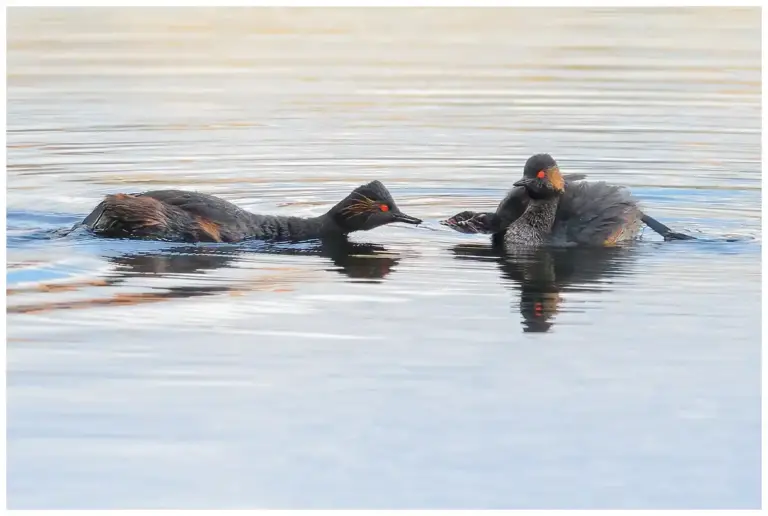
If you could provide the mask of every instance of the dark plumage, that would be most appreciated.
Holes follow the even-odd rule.
[[[557,219],[552,231],[551,240],[554,244],[608,245],[637,238],[642,226],[641,220],[642,214],[638,204],[629,191],[621,187],[601,182],[576,182],[566,189],[558,204]]]
[[[276,241],[297,241],[344,235],[354,231],[368,230],[393,222],[418,224],[422,221],[400,211],[386,187],[377,180],[357,188],[347,197],[321,216],[307,218],[287,216],[259,215],[248,212],[227,201],[207,194],[177,190],[163,190],[134,194],[122,194],[108,195],[81,223],[94,233],[103,237],[146,239],[187,242],[236,242],[249,239]]]
[[[440,223],[457,231],[465,233],[486,233],[503,235],[504,230],[524,212],[530,199],[526,189],[522,186],[517,186],[510,190],[494,212],[484,212],[462,211]],[[585,174],[562,174],[567,193],[570,185],[575,182],[586,178]]]
[[[627,217],[626,232],[617,232],[614,236],[621,240],[636,236],[637,232],[635,225],[638,219],[667,240],[687,240],[695,237],[675,232],[663,224],[642,212],[629,191],[621,187],[601,182],[583,182],[586,176],[582,174],[562,174],[565,192],[561,195],[552,229],[552,240],[558,243],[593,243],[599,241],[599,236],[605,234],[605,230],[613,224],[621,225],[617,218]],[[506,229],[524,213],[531,199],[528,189],[521,185],[513,188],[501,202],[495,212],[482,212],[462,211],[440,223],[460,232],[493,234],[494,245],[501,245]]]
[[[523,214],[508,226],[504,233],[504,244],[506,249],[511,249],[521,246],[534,246],[551,242],[559,201],[564,192],[565,184],[556,162],[548,154],[532,156],[526,163],[522,179],[514,183],[514,186],[524,186],[530,199]]]

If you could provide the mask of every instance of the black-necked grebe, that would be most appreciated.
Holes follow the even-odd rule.
[[[369,230],[394,222],[421,224],[421,220],[405,214],[399,209],[386,187],[379,180],[357,187],[353,192],[323,215],[309,218],[253,214],[212,195],[180,190],[161,190],[135,194],[121,194],[109,195],[81,222],[94,233],[103,237],[146,239],[187,242],[236,242],[249,239],[276,241],[298,241],[345,235],[351,232]]]
[[[586,237],[587,242],[570,242],[595,244],[597,232],[592,229],[584,229],[580,235],[578,229],[585,223],[578,218],[588,217],[594,218],[604,209],[616,204],[615,209],[628,203],[634,206],[627,224],[633,225],[638,215],[640,221],[667,240],[683,240],[696,239],[691,236],[675,232],[660,222],[641,211],[637,203],[626,189],[603,182],[583,182],[584,174],[560,175],[565,192],[560,196],[552,229],[554,237],[561,237],[570,232],[572,237],[578,236],[581,241]],[[521,184],[510,191],[494,212],[482,212],[462,211],[440,223],[463,233],[483,233],[492,234],[494,245],[501,245],[507,228],[524,213],[531,199],[530,190]],[[636,229],[627,227],[631,232],[616,234],[618,241],[637,237]],[[532,156],[529,161],[536,158],[557,166],[556,161],[546,154]],[[611,214],[606,214],[604,223],[610,224]]]

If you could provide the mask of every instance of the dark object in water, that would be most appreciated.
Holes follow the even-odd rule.
[[[421,220],[405,214],[399,209],[386,187],[378,180],[359,187],[325,214],[311,218],[252,214],[227,201],[208,194],[177,190],[160,190],[137,194],[122,194],[108,195],[81,223],[94,233],[102,237],[145,239],[185,242],[237,242],[249,239],[276,241],[299,241],[346,235],[351,232],[369,230],[394,222],[421,224]]]
[[[602,228],[613,227],[618,231],[621,226],[632,231],[605,235],[607,240],[621,241],[637,235],[634,226],[638,220],[659,234],[666,240],[690,240],[696,237],[675,232],[657,220],[642,212],[625,189],[602,182],[591,183],[582,181],[586,176],[582,174],[560,175],[564,190],[560,197],[552,227],[552,237],[582,243],[584,239],[593,244],[603,232],[594,228],[586,229],[585,220],[592,221],[599,212],[613,206],[614,216],[624,217],[624,221],[618,220],[610,222],[611,216],[603,216]],[[521,184],[510,191],[494,212],[482,212],[462,211],[440,223],[460,232],[493,234],[493,245],[501,245],[507,228],[525,212],[531,199],[529,188]],[[533,156],[531,159],[546,160],[552,166],[557,167],[556,163],[548,154]],[[538,175],[539,169],[532,172]],[[623,206],[627,209],[615,209]]]
[[[554,159],[549,154],[538,154],[528,159],[525,165],[523,178],[513,184],[525,188],[529,198],[526,208],[522,215],[508,226],[504,234],[504,246],[508,251],[520,246],[535,246],[544,244],[602,246],[635,239],[641,227],[641,214],[638,204],[627,189],[601,182],[591,183],[579,182],[567,187],[570,194],[566,199],[565,183]]]

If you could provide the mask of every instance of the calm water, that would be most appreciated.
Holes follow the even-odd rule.
[[[498,508],[754,508],[760,505],[760,365],[761,145],[760,10],[210,10],[13,10],[8,15],[7,186],[7,492],[11,508],[211,508],[215,507]],[[375,177],[387,185],[405,212],[426,219],[425,227],[385,227],[352,236],[350,249],[318,246],[197,245],[101,240],[82,235],[50,239],[51,232],[81,220],[105,194],[177,187],[217,194],[255,212],[320,215],[354,187]],[[552,152],[563,170],[630,186],[652,216],[703,240],[665,243],[647,229],[642,242],[628,248],[564,253],[542,252],[510,264],[492,254],[485,236],[458,234],[437,221],[464,209],[494,209],[533,152]]]

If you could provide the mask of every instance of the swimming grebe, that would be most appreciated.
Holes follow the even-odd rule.
[[[325,214],[310,218],[253,214],[229,202],[211,195],[181,190],[161,190],[135,194],[121,194],[109,195],[81,222],[94,233],[103,237],[145,239],[186,242],[237,242],[249,239],[276,241],[298,241],[345,235],[351,232],[369,230],[394,222],[421,224],[421,220],[403,213],[397,206],[390,193],[380,181],[373,181],[359,187]]]
[[[497,208],[496,212],[484,212],[462,211],[440,223],[457,231],[467,233],[480,233],[493,234],[493,245],[502,245],[504,234],[507,227],[524,213],[530,198],[528,190],[522,186],[518,186],[510,191]],[[599,203],[602,196],[619,187],[600,182],[595,183],[579,182],[587,176],[580,174],[563,174],[565,192],[561,197],[555,219],[555,227],[559,226],[569,215],[569,211],[565,209],[574,203],[580,204],[592,199]],[[640,220],[666,240],[684,240],[695,239],[695,237],[676,232],[650,216],[640,211]]]

